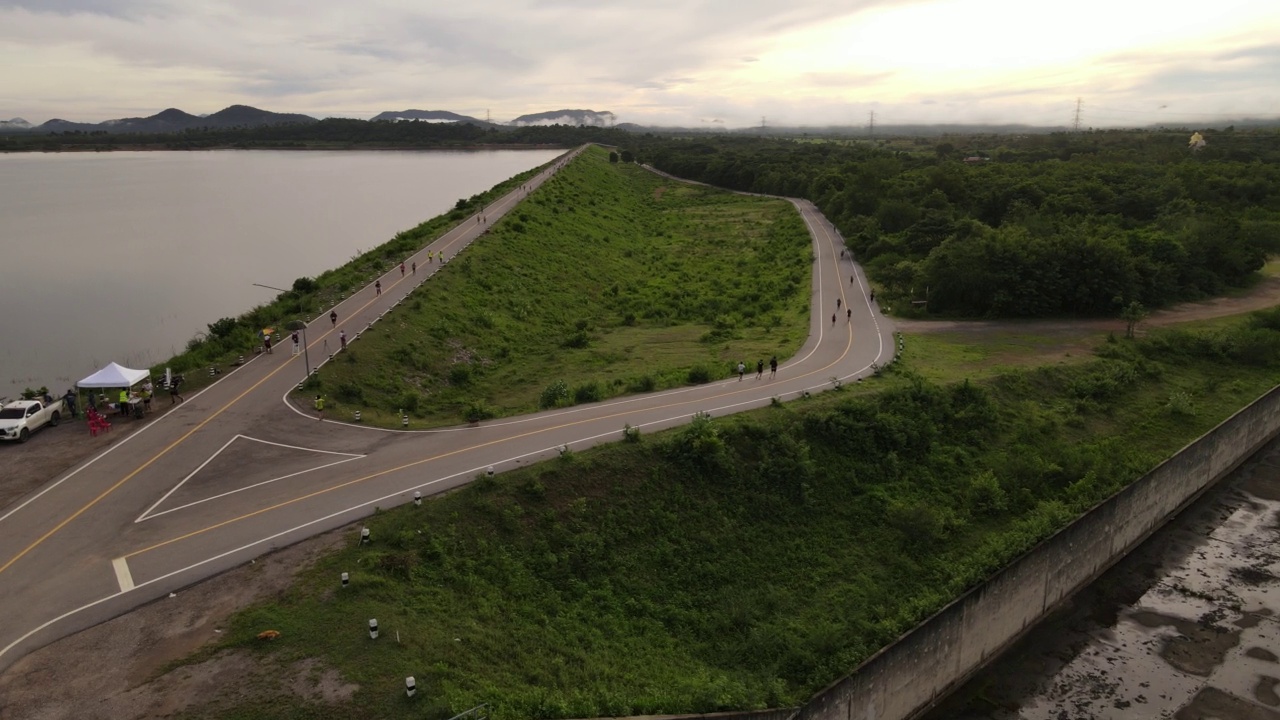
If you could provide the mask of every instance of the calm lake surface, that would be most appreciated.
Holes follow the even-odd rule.
[[[317,275],[448,209],[460,198],[469,197],[562,154],[556,150],[501,150],[493,151],[361,152],[251,151],[0,154],[0,397],[15,398],[24,387],[48,386],[55,396],[111,360],[138,369],[161,363],[184,349],[188,340],[219,318],[237,315],[278,295],[253,283],[288,289],[297,277]]]

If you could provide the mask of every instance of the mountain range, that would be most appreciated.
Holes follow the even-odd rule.
[[[35,126],[20,118],[0,122],[0,132],[20,132],[53,133],[57,132],[162,133],[179,132],[190,129],[216,129],[245,128],[274,125],[317,123],[318,119],[307,115],[292,113],[277,113],[242,105],[234,105],[210,115],[198,116],[172,107],[151,116],[123,118],[96,123],[83,123],[56,118]],[[614,117],[612,112],[574,109],[523,115],[505,124],[511,126],[567,124],[573,125],[612,126]],[[467,123],[483,127],[498,127],[503,125],[448,111],[410,109],[402,111],[386,111],[374,116],[371,121],[406,122],[446,122]]]

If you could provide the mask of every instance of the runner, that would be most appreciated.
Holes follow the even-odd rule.
[[[761,379],[763,376],[764,363],[761,358],[757,363],[757,374],[756,379]]]
[[[741,382],[743,378],[745,371],[745,363],[741,361],[737,364],[737,369],[739,376],[739,381]]]
[[[380,280],[376,280],[375,283],[375,292],[376,296],[380,296],[382,290]]]
[[[771,374],[770,376],[772,380],[776,375],[778,364],[776,356],[772,356],[770,362]]]
[[[329,315],[332,325],[336,328],[336,323],[337,317],[336,310],[331,310],[331,312]]]

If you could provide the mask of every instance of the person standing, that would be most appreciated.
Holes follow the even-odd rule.
[[[179,387],[183,380],[183,375],[177,375],[172,378],[169,389],[171,400],[171,405],[176,403],[178,401],[185,401],[184,397],[179,392]]]
[[[416,275],[416,261],[412,261],[412,274]]]
[[[76,395],[72,389],[68,389],[63,399],[73,419],[77,417],[77,399]]]
[[[120,390],[119,397],[118,410],[121,415],[126,414],[129,407],[129,393],[127,388]]]
[[[317,419],[318,421],[323,419],[324,400],[321,395],[316,395],[314,403],[315,409],[317,413]]]
[[[141,394],[143,405],[144,414],[151,412],[151,405],[154,392],[154,387],[150,380],[147,380],[143,386]]]
[[[382,290],[380,280],[376,280],[375,283],[375,291],[376,296],[380,296]]]
[[[745,372],[745,363],[741,361],[737,364],[737,369],[739,376],[739,381],[741,382],[744,376]]]
[[[292,355],[296,356],[296,355],[300,353],[300,341],[298,331],[294,330],[291,334],[292,346]]]
[[[772,380],[776,375],[778,364],[776,356],[772,356],[770,361],[771,375]]]
[[[339,330],[339,336],[340,348],[345,350],[347,346],[347,338],[345,334],[345,330]]]
[[[271,339],[271,335],[264,331],[262,334],[264,350],[268,354],[272,353]]]

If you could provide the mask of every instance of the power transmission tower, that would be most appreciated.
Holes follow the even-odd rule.
[[[874,134],[875,120],[875,114],[874,110],[869,112],[869,123],[868,127],[870,136]]]
[[[486,123],[490,123],[491,122],[490,111],[489,109],[486,109]]]
[[[761,122],[760,126],[762,135],[764,133],[767,126],[766,117],[762,115]]]
[[[1080,127],[1082,104],[1082,99],[1078,97],[1077,100],[1074,114],[1073,125],[1073,132],[1079,132]]]

